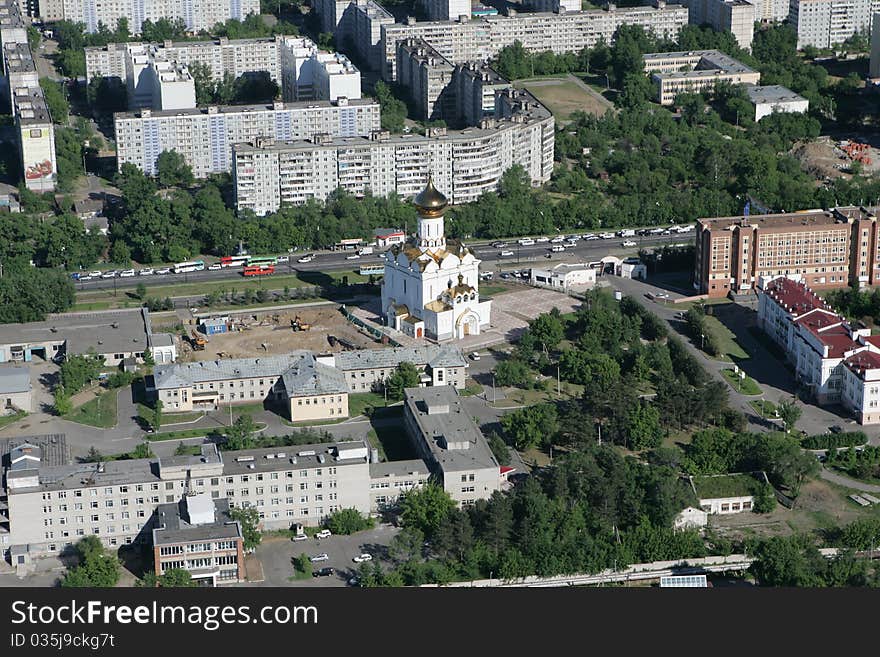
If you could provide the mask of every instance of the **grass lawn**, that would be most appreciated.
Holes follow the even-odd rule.
[[[750,474],[733,474],[729,475],[693,477],[694,486],[699,498],[712,498],[742,496],[758,494],[763,482],[756,477]]]
[[[110,428],[116,425],[117,417],[117,397],[119,389],[103,391],[95,398],[74,409],[70,414],[64,416],[65,419],[82,424],[100,428]]]
[[[762,390],[755,380],[747,376],[742,380],[734,373],[732,369],[724,369],[721,372],[724,377],[735,390],[746,395],[755,395],[762,394]]]
[[[598,100],[579,85],[569,80],[563,78],[554,84],[552,78],[547,78],[541,81],[533,81],[517,82],[516,86],[524,87],[551,110],[558,121],[566,122],[570,121],[574,112],[585,112],[601,116],[607,111],[608,105]]]
[[[472,379],[468,378],[466,381],[466,385],[464,389],[459,391],[460,395],[465,396],[473,396],[482,394],[484,390],[483,386]]]
[[[539,468],[550,464],[550,459],[548,454],[536,448],[531,448],[521,453],[522,460],[529,465],[535,464]]]
[[[203,417],[204,413],[198,412],[168,413],[162,412],[162,425],[179,423],[191,421]],[[149,423],[153,416],[154,412],[153,408],[142,403],[138,403],[137,406],[139,416]]]
[[[386,405],[384,393],[368,392],[363,393],[349,393],[349,417],[355,417],[364,414],[366,407],[385,407]],[[396,402],[390,401],[391,405]]]
[[[713,334],[718,338],[722,353],[720,360],[728,361],[732,360],[740,361],[751,357],[736,341],[735,336],[722,322],[712,315],[705,315],[706,325]]]
[[[19,410],[12,414],[3,416],[0,416],[0,429],[5,427],[22,419],[28,415],[28,413],[24,411]]]
[[[479,291],[482,297],[488,296],[497,295],[510,290],[510,287],[503,285],[498,284],[494,285],[481,285]]]
[[[767,400],[752,400],[747,403],[762,417],[769,418],[776,417],[777,408],[775,404]]]

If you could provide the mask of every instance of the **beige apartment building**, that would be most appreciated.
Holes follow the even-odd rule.
[[[848,206],[825,210],[811,210],[788,213],[700,219],[696,225],[694,287],[699,293],[719,297],[750,290],[761,286],[761,280],[781,276],[793,277],[813,289],[826,289],[851,285],[865,286],[880,284],[880,241],[878,237],[877,208]]]
[[[650,75],[657,89],[657,100],[662,105],[672,105],[677,95],[684,93],[699,93],[705,90],[711,90],[720,82],[757,85],[760,80],[760,72],[753,70],[731,57],[717,50],[656,53],[648,53],[643,56],[645,72]]]

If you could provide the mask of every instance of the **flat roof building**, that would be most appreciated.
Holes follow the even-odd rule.
[[[737,60],[717,50],[652,53],[643,55],[645,72],[650,75],[657,89],[657,100],[662,105],[671,105],[680,93],[699,93],[707,89],[713,89],[718,82],[728,82],[732,84],[759,84],[760,74]]]
[[[779,112],[805,113],[809,107],[809,100],[780,85],[772,85],[760,86],[746,85],[745,90],[752,104],[755,108],[755,120],[759,121],[766,116]]]
[[[25,366],[0,366],[0,416],[18,411],[32,412],[32,387],[29,368]]]

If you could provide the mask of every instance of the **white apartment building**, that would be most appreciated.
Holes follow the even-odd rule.
[[[213,40],[186,42],[165,42],[161,44],[129,43],[86,48],[87,81],[102,77],[117,78],[125,82],[129,89],[130,109],[149,107],[150,90],[138,91],[140,73],[152,61],[169,62],[185,68],[197,63],[207,65],[213,81],[222,81],[227,74],[235,78],[248,74],[265,71],[281,87],[283,99],[287,102],[302,100],[335,100],[342,96],[352,99],[361,99],[360,72],[344,55],[322,51],[307,37],[279,36],[268,38],[232,40],[222,38]],[[151,109],[162,109],[154,104]]]
[[[580,0],[528,0],[525,4],[531,11],[538,12],[552,12],[559,13],[579,11],[583,8]]]
[[[55,14],[54,19],[85,23],[87,33],[97,32],[99,23],[114,29],[121,17],[127,18],[131,34],[140,34],[142,24],[146,19],[155,22],[163,17],[172,20],[181,19],[189,32],[209,31],[217,24],[231,19],[243,21],[249,14],[260,14],[260,0],[60,0],[60,13],[55,7],[50,13]]]
[[[775,22],[781,22],[787,19],[790,11],[790,0],[755,0],[751,3],[755,5],[755,18],[756,22],[768,23]]]
[[[809,109],[809,100],[780,85],[758,86],[746,85],[745,90],[751,102],[755,108],[754,120],[759,121],[766,116],[779,112],[804,113]]]
[[[754,3],[743,0],[682,0],[682,4],[689,9],[689,23],[696,25],[708,24],[718,31],[730,31],[734,36],[739,46],[744,49],[750,50],[753,37],[755,21],[759,19],[756,14],[757,9]]]
[[[871,29],[872,15],[880,11],[880,0],[790,0],[790,9],[788,21],[797,32],[797,49],[810,45],[819,48],[829,48],[845,40],[856,33]]]
[[[831,310],[824,301],[803,283],[786,277],[778,277],[767,283],[759,297],[758,326],[783,349],[789,361],[795,366],[796,376],[801,383],[808,387],[819,405],[830,404],[842,404],[853,412],[859,422],[863,424],[880,423],[880,336],[872,336],[870,329],[861,325],[855,326]]]
[[[869,68],[869,77],[876,79],[880,77],[880,13],[874,13],[872,21],[871,46]]]
[[[498,119],[484,120],[481,126],[454,131],[443,128],[430,128],[425,135],[390,136],[387,132],[377,131],[366,137],[328,139],[320,138],[309,141],[258,141],[235,145],[233,174],[236,190],[236,202],[239,209],[248,209],[259,215],[275,211],[283,204],[303,204],[310,198],[324,200],[337,187],[362,197],[368,190],[374,195],[384,196],[393,193],[402,198],[414,196],[424,187],[429,171],[437,188],[455,203],[473,202],[486,192],[495,190],[504,171],[516,164],[523,166],[533,185],[539,186],[549,181],[553,166],[554,144],[554,120],[552,114],[524,90],[509,90],[498,96]]]
[[[347,11],[350,17],[343,21],[337,30],[336,38],[342,43],[351,45],[362,63],[372,70],[381,71],[385,54],[383,47],[383,36],[385,27],[394,25],[394,17],[379,4],[370,0],[354,0]]]
[[[586,47],[594,47],[601,39],[610,44],[618,28],[623,24],[638,25],[663,38],[675,38],[682,27],[688,23],[688,9],[680,5],[666,5],[665,0],[657,0],[656,6],[617,8],[612,4],[606,9],[560,13],[544,13],[484,16],[478,19],[462,21],[431,21],[384,25],[382,31],[382,48],[384,60],[381,73],[385,80],[395,80],[396,49],[398,42],[409,38],[424,39],[446,59],[455,64],[488,60],[502,49],[519,41],[528,52],[551,51],[558,54],[579,51]]]
[[[453,84],[454,65],[444,58],[426,42],[422,40],[406,40],[398,44],[397,62],[398,84],[406,89],[418,112],[418,117],[423,120],[449,119],[456,115],[456,101]]]
[[[335,102],[324,101],[289,103],[278,102],[268,105],[248,105],[200,108],[176,111],[155,111],[144,109],[139,112],[119,113],[114,116],[118,167],[127,162],[133,163],[149,175],[155,175],[156,160],[162,151],[175,150],[183,156],[196,177],[230,171],[232,167],[232,145],[267,137],[277,140],[293,140],[313,138],[317,134],[327,134],[337,137],[351,137],[368,135],[380,128],[380,109],[377,101],[360,99],[351,100],[341,97]]]
[[[671,105],[680,93],[698,93],[706,89],[711,89],[719,82],[729,82],[733,84],[748,84],[757,85],[760,80],[760,73],[751,69],[737,60],[717,50],[652,53],[643,55],[645,72],[650,75],[657,89],[657,100],[662,105]]]
[[[462,16],[471,17],[471,0],[425,0],[423,4],[428,20],[455,20]]]

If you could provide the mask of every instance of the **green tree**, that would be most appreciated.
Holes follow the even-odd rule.
[[[510,452],[507,445],[497,433],[491,433],[488,439],[489,446],[493,454],[500,465],[508,465],[511,459]]]
[[[120,576],[120,564],[118,558],[107,553],[97,536],[91,535],[82,539],[77,543],[75,548],[79,564],[68,571],[63,580],[61,585],[65,587],[111,587],[116,585]]]
[[[505,434],[518,451],[523,451],[541,445],[550,445],[558,429],[558,421],[556,407],[551,404],[539,404],[520,409],[505,415],[501,419],[501,424]]]
[[[516,358],[509,358],[497,364],[495,371],[495,382],[500,386],[506,386],[527,387],[535,380],[527,364],[521,360]]]
[[[186,588],[196,587],[197,585],[193,579],[190,572],[181,568],[171,568],[163,573],[158,579],[159,586],[163,587]]]
[[[186,162],[183,155],[174,150],[169,151],[162,151],[159,155],[156,162],[157,179],[160,185],[165,188],[174,187],[188,187],[192,186],[194,179],[192,169]]]
[[[768,484],[763,485],[755,496],[753,510],[756,513],[768,513],[774,510],[776,506],[776,499],[772,487]]]
[[[305,577],[308,577],[312,575],[313,566],[308,554],[302,553],[294,559],[294,565],[297,571]]]
[[[407,525],[398,533],[392,539],[388,548],[389,557],[397,564],[405,563],[413,560],[422,554],[423,546],[425,539],[425,535],[423,531],[415,526]]]
[[[262,538],[258,528],[260,523],[259,513],[256,507],[249,507],[245,508],[237,507],[230,510],[230,517],[240,523],[244,540],[244,549],[248,551],[255,549],[260,543]]]
[[[404,389],[416,387],[419,385],[420,377],[418,369],[410,362],[405,361],[400,363],[390,375],[386,379],[385,383],[388,393],[388,397],[393,400],[402,400],[404,396]]]
[[[750,570],[762,586],[774,586],[816,587],[824,584],[820,573],[825,569],[824,559],[816,547],[807,537],[799,535],[784,537],[774,537],[761,541],[750,550],[755,558]]]
[[[629,442],[630,449],[637,450],[657,448],[661,445],[663,433],[660,420],[660,413],[652,404],[640,403],[633,407],[627,419]]]
[[[88,453],[84,460],[86,462],[96,463],[104,460],[102,453],[93,446],[90,446]]]
[[[364,517],[356,508],[344,508],[336,511],[332,513],[325,523],[328,529],[334,534],[342,534],[347,535],[366,530],[372,528],[375,524],[371,517]]]
[[[542,345],[544,351],[555,349],[564,336],[564,325],[559,310],[555,307],[551,312],[541,314],[529,324],[529,331],[536,341]]]
[[[67,125],[69,118],[69,105],[66,98],[60,83],[48,78],[40,78],[39,83],[43,93],[48,109],[54,123],[63,125]]]
[[[421,488],[408,493],[401,503],[401,515],[405,526],[415,528],[421,531],[426,537],[431,538],[444,519],[455,507],[455,503],[444,489],[435,483],[429,483]]]
[[[394,96],[390,87],[382,81],[378,81],[375,85],[374,89],[377,99],[380,104],[381,125],[382,129],[387,130],[393,133],[399,133],[403,132],[407,111],[405,103]]]
[[[797,405],[796,401],[792,399],[793,400],[785,400],[778,405],[777,409],[780,419],[782,419],[786,432],[790,433],[802,415],[802,408]]]
[[[250,414],[242,414],[236,418],[232,426],[227,429],[226,434],[226,448],[232,451],[246,449],[253,447],[254,441],[254,435],[258,427]]]
[[[67,356],[60,368],[60,382],[67,394],[75,394],[84,388],[86,384],[97,379],[104,364],[104,358],[92,352],[88,354],[75,354]]]
[[[164,403],[159,399],[155,400],[150,423],[154,431],[158,432],[162,426],[163,416],[163,411]]]
[[[146,298],[147,290],[146,286],[143,282],[139,282],[136,287],[135,295],[139,300],[143,300]]]
[[[130,454],[131,458],[136,459],[147,459],[155,457],[149,442],[141,442]]]
[[[58,416],[62,416],[69,415],[73,409],[73,405],[70,397],[67,393],[63,385],[58,385],[53,392],[53,404],[55,412]]]

